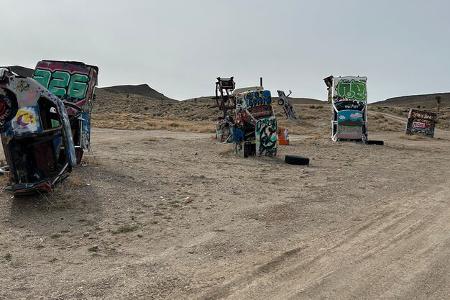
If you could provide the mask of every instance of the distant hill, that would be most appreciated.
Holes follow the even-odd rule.
[[[162,100],[172,100],[161,93],[153,89],[147,84],[142,84],[138,85],[122,85],[107,87],[100,88],[98,89],[103,90],[111,93],[122,94],[130,94],[142,96],[155,99]]]
[[[99,90],[103,90],[111,93],[120,94],[130,94],[142,96],[154,99],[163,100],[172,100],[161,93],[153,89],[147,84],[142,84],[138,85],[121,85],[108,87],[98,88]],[[21,66],[8,66],[13,72],[22,76],[27,77],[32,77],[33,73],[34,73],[34,69],[29,68]]]
[[[313,104],[322,105],[327,104],[327,101],[320,100],[316,99],[306,98],[289,98],[290,101],[295,104]],[[278,97],[273,97],[274,101],[278,101]]]
[[[381,106],[393,106],[409,108],[422,108],[431,109],[437,107],[437,102],[436,97],[441,97],[441,106],[442,108],[446,107],[450,107],[450,93],[438,93],[436,94],[429,94],[419,95],[405,96],[392,98],[382,101],[372,103],[372,105]]]
[[[213,96],[206,96],[204,97],[193,98],[182,100],[182,101],[187,103],[190,102],[201,103],[205,104],[209,104],[213,105],[217,102],[216,101]]]

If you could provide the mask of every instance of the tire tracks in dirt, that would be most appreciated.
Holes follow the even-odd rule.
[[[427,252],[438,252],[444,242],[450,242],[450,238],[446,233],[450,228],[450,211],[445,200],[450,191],[448,187],[442,188],[437,192],[433,192],[433,188],[408,199],[392,199],[390,203],[366,216],[366,220],[358,226],[349,228],[336,237],[324,236],[313,241],[308,245],[303,245],[280,254],[254,270],[204,294],[203,297],[209,299],[228,298],[256,298],[260,297],[277,298],[310,298],[331,297],[336,298],[359,297],[405,296],[407,292],[405,287],[399,288],[398,283],[406,278],[405,282],[414,282],[414,272],[420,269],[422,273],[429,271],[430,264],[440,264],[426,255]],[[389,294],[395,284],[397,293]]]

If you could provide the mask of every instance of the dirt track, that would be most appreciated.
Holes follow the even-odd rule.
[[[436,139],[406,138],[403,134],[381,133],[370,136],[386,140],[386,146],[368,146],[349,143],[333,143],[327,139],[295,139],[294,145],[281,148],[280,158],[241,159],[233,156],[230,145],[215,145],[208,134],[179,133],[160,131],[128,131],[96,129],[93,136],[94,151],[86,160],[88,164],[77,169],[65,184],[52,195],[28,199],[13,199],[3,192],[0,204],[0,299],[45,297],[53,299],[94,298],[120,299],[141,298],[230,298],[235,299],[338,298],[447,298],[450,293],[450,133],[439,130]],[[311,167],[288,166],[282,162],[281,156],[287,153],[298,153],[312,158]]]

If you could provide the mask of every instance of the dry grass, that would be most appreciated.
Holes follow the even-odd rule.
[[[116,112],[110,113],[98,112],[93,114],[93,127],[120,129],[147,130],[163,130],[189,132],[204,133],[215,133],[216,119],[222,113],[216,109],[210,109],[205,112],[196,110],[205,108],[204,107],[197,107],[190,105],[183,114],[179,112],[169,117],[163,117],[155,116],[155,112],[149,113],[120,113]],[[307,135],[328,135],[330,116],[331,111],[329,105],[294,104],[298,116],[298,120],[287,120],[281,107],[277,105],[274,107],[279,126],[289,129],[290,134]],[[197,119],[201,113],[205,113],[209,117],[204,120]]]
[[[139,227],[137,224],[126,224],[118,227],[117,229],[113,230],[112,231],[113,234],[121,234],[128,233],[136,231]]]
[[[408,116],[409,108],[404,107],[388,106],[379,106],[375,105],[373,106],[369,106],[369,115],[377,112],[381,112],[398,116],[405,118]],[[447,130],[450,129],[450,108],[442,108],[438,114],[438,118],[436,126],[441,129]],[[427,110],[437,112],[433,109],[429,109]]]
[[[203,133],[211,133],[215,131],[215,124],[210,121],[194,121],[179,119],[171,119],[155,117],[146,114],[118,113],[110,113],[106,114],[95,114],[93,117],[93,126],[103,128],[125,129],[144,130],[158,130],[181,131]]]
[[[45,194],[40,194],[39,198],[41,202],[41,208],[47,210],[47,211],[64,210],[73,208],[75,204],[73,200],[78,191],[83,187],[84,187],[88,184],[83,177],[77,172],[72,172],[68,178],[61,183],[57,185],[52,193]]]
[[[185,131],[204,133],[211,133],[215,131],[215,122],[222,114],[215,105],[215,100],[208,98],[202,98],[197,101],[166,101],[135,95],[120,94],[103,91],[99,91],[94,109],[93,120],[93,125],[99,127],[121,129],[131,129]],[[274,107],[280,126],[289,128],[291,134],[307,135],[329,133],[331,114],[331,106],[326,102],[318,104],[314,103],[306,104],[295,103],[294,107],[300,119],[292,121],[286,120],[281,106],[277,105],[275,100]],[[373,122],[377,117],[371,119],[371,115],[378,112],[391,114],[406,118],[410,107],[404,107],[388,105],[373,104],[369,106],[369,124],[370,130],[403,131],[403,126],[399,126],[395,123],[381,119],[377,122]],[[443,129],[450,129],[450,107],[442,106],[437,127]]]
[[[8,185],[9,183],[9,175],[7,174],[0,176],[0,186],[4,187]]]
[[[402,122],[395,120],[387,118],[383,115],[378,113],[373,112],[369,112],[369,116],[368,120],[369,126],[369,131],[383,131],[400,132],[404,130],[405,126]]]
[[[331,109],[329,105],[318,105],[296,104],[294,106],[298,119],[296,120],[287,120],[281,107],[277,105],[274,107],[278,122],[279,127],[289,128],[289,134],[306,135],[320,135],[328,134],[330,125],[331,115]]]
[[[84,154],[81,164],[83,166],[98,166],[102,165],[102,163],[99,158],[98,158],[91,152],[86,154]]]
[[[200,103],[185,103],[178,105],[172,105],[172,107],[161,107],[155,105],[151,113],[99,112],[93,114],[93,126],[103,128],[142,130],[163,130],[189,132],[204,133],[215,133],[215,120],[221,113],[215,108],[211,108],[204,104]],[[331,115],[331,107],[327,104],[320,105],[300,104],[295,104],[294,107],[298,116],[298,120],[287,120],[281,107],[274,104],[274,108],[278,121],[279,127],[289,128],[290,134],[313,136],[322,138],[329,135]],[[404,132],[405,126],[402,122],[389,118],[387,118],[380,113],[386,113],[406,118],[408,111],[405,107],[392,107],[370,106],[369,114],[369,131]],[[446,129],[450,128],[450,111],[444,110],[439,114],[438,128]],[[164,109],[168,110],[160,117],[159,109]],[[93,164],[99,163],[94,160]]]
[[[432,138],[421,135],[412,135],[406,134],[399,137],[402,139],[407,140],[417,141],[420,140],[428,140]]]
[[[73,172],[70,176],[65,182],[65,188],[70,190],[71,189],[76,189],[78,188],[86,185],[86,183],[80,175],[79,173]]]

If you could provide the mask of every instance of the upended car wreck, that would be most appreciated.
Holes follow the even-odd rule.
[[[51,93],[59,98],[64,102],[70,122],[77,161],[80,164],[84,151],[90,150],[90,139],[91,113],[95,96],[95,91],[98,81],[98,67],[75,61],[66,61],[44,60],[37,63],[33,74],[33,78],[44,87],[48,89]]]
[[[0,68],[0,133],[5,156],[9,169],[10,184],[8,188],[15,194],[27,194],[37,192],[50,192],[56,184],[66,178],[77,162],[70,121],[67,112],[64,102],[32,78],[22,77],[12,72],[7,68]]]

